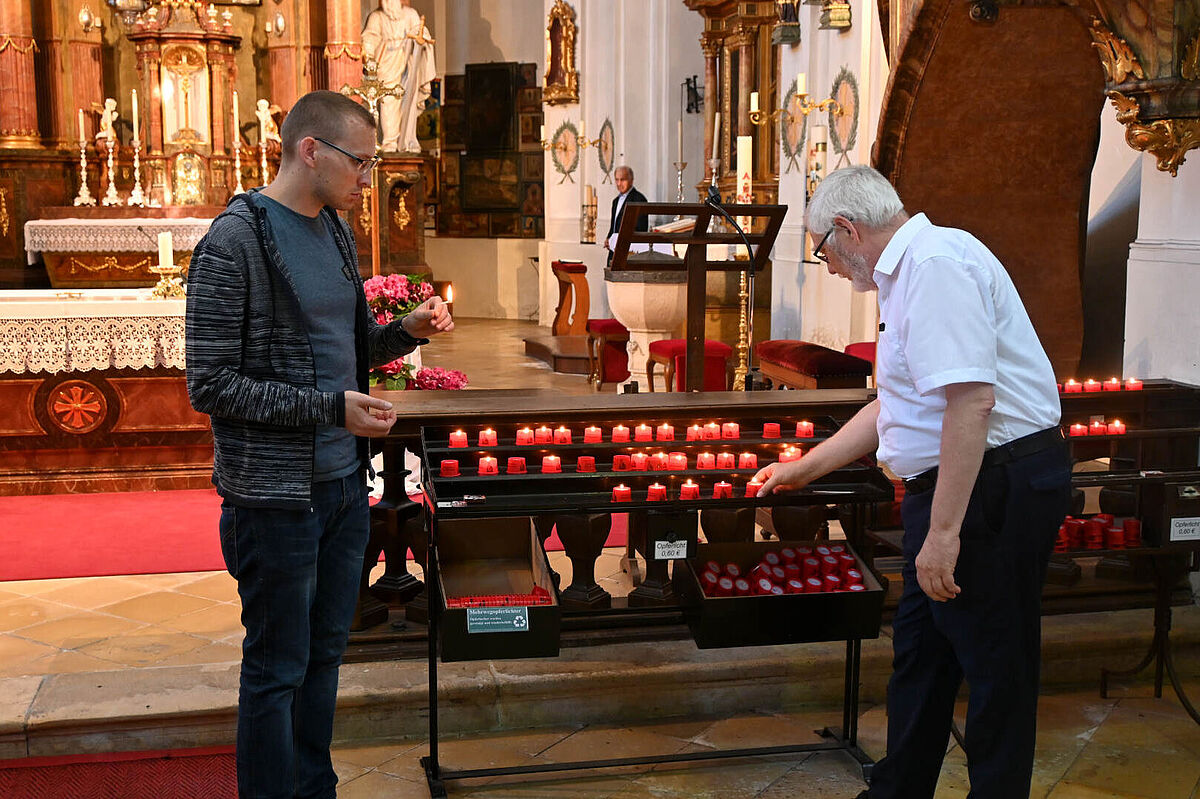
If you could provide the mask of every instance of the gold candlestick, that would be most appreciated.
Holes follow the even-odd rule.
[[[749,372],[750,330],[747,310],[749,298],[749,281],[745,270],[740,272],[739,283],[739,302],[740,310],[737,349],[737,365],[734,372],[734,390],[744,390],[746,377]]]

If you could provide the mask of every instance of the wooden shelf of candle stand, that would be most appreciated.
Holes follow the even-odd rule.
[[[777,598],[790,612],[773,615],[780,637],[772,639],[770,630],[749,623],[747,614],[761,614],[765,598],[717,602],[701,595],[688,559],[676,560],[676,583],[696,641],[703,646],[742,646],[751,642],[734,633],[723,636],[718,628],[723,624],[755,629],[754,643],[846,640],[846,661],[842,726],[826,728],[820,743],[482,769],[446,770],[440,766],[438,743],[438,655],[447,651],[442,623],[446,603],[440,592],[441,557],[439,525],[489,522],[506,517],[646,512],[648,527],[658,514],[675,519],[701,509],[836,503],[857,505],[891,498],[892,485],[878,469],[857,464],[833,473],[798,494],[745,498],[744,485],[757,469],[700,469],[616,472],[612,468],[614,455],[641,450],[687,453],[689,465],[703,451],[757,452],[760,466],[774,459],[786,444],[814,445],[837,430],[836,421],[803,416],[817,423],[817,434],[801,439],[791,434],[769,439],[751,433],[766,421],[776,421],[792,433],[799,416],[770,410],[730,413],[728,406],[717,418],[740,423],[743,434],[737,439],[685,441],[687,426],[712,420],[708,414],[688,411],[647,413],[637,418],[654,429],[664,422],[674,425],[677,440],[581,443],[582,428],[593,425],[611,428],[611,420],[578,413],[570,422],[574,443],[517,445],[510,426],[487,419],[449,426],[424,426],[421,431],[420,455],[432,514],[428,514],[429,657],[430,754],[421,760],[432,796],[443,797],[447,780],[816,751],[845,751],[868,773],[873,762],[857,744],[858,679],[862,637],[878,636],[883,588],[873,575],[862,593],[793,595]],[[689,478],[702,484],[702,496],[711,496],[711,484],[719,479],[735,484],[734,499],[679,500],[678,485]],[[485,454],[504,464],[508,456],[525,456],[527,473],[479,476],[473,463]],[[514,642],[505,649],[512,658],[546,653],[546,641],[534,638],[526,650],[515,639],[526,633],[507,633]],[[473,659],[459,625],[452,633],[454,659]],[[645,500],[646,485],[653,481],[667,485],[670,499],[656,503]],[[537,465],[546,454],[560,455],[563,472],[540,475]],[[612,502],[612,488],[620,482],[634,489],[634,502]],[[596,472],[574,472],[574,461],[580,454],[596,457]],[[498,446],[476,447],[480,429],[497,430]],[[440,477],[441,460],[458,459],[458,476]],[[535,414],[525,413],[518,426],[552,425]],[[449,447],[450,433],[466,431],[467,447]],[[804,620],[797,630],[786,622],[792,617]],[[496,657],[494,647],[479,656]]]

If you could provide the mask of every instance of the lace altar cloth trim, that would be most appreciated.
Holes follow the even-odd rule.
[[[173,235],[173,246],[176,251],[191,251],[207,231],[213,220],[206,218],[190,218],[99,219],[95,220],[71,219],[33,220],[25,223],[25,248],[28,253],[47,252],[157,252],[157,233],[170,230]]]

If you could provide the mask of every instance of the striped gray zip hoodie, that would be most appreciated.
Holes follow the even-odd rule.
[[[285,508],[309,508],[316,426],[344,424],[344,393],[317,390],[313,352],[292,279],[274,241],[265,210],[252,192],[234,196],[195,248],[189,267],[186,318],[186,374],[189,397],[194,410],[210,415],[214,441],[213,482],[221,496],[238,505]],[[397,320],[383,327],[368,309],[359,274],[351,228],[328,206],[321,211],[329,217],[348,274],[357,288],[357,313],[354,328],[358,391],[368,392],[368,369],[406,354],[428,340],[410,337]],[[361,437],[356,441],[364,468],[370,468],[367,440]]]

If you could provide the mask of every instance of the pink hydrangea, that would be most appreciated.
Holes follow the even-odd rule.
[[[465,388],[468,384],[468,380],[465,374],[459,370],[445,369],[438,367],[426,367],[417,371],[414,379],[415,387],[424,390],[457,390]]]

